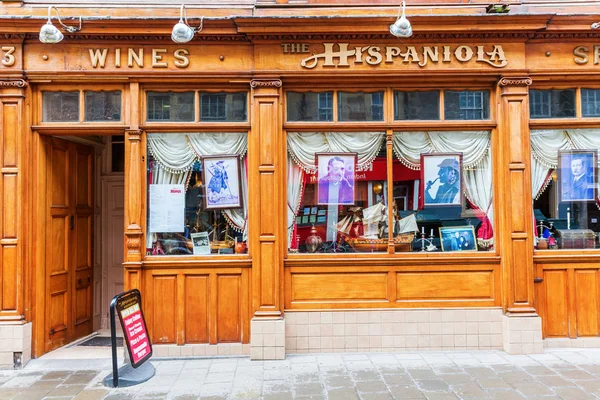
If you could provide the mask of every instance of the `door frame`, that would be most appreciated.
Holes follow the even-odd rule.
[[[31,296],[32,344],[32,358],[39,357],[45,353],[46,303],[46,225],[47,221],[46,217],[48,196],[46,188],[46,180],[48,156],[46,147],[49,139],[53,136],[65,140],[87,145],[94,148],[94,157],[102,152],[104,145],[90,140],[60,135],[42,134],[37,131],[33,131],[32,150],[33,166],[32,170],[33,174],[30,195],[36,199],[32,203],[30,219],[32,223],[32,244],[34,249],[32,259],[31,287],[33,292]],[[92,285],[92,303],[94,298],[94,285]],[[95,244],[92,237],[92,247]],[[92,163],[96,168],[96,162]]]

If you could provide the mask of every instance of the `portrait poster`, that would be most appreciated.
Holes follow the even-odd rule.
[[[317,197],[319,205],[353,205],[355,202],[355,181],[354,176],[356,167],[357,153],[316,153],[317,175],[318,180],[317,189]]]
[[[209,237],[207,232],[201,232],[197,233],[191,233],[190,235],[192,240],[193,246],[193,255],[207,255],[211,254],[210,243]]]
[[[473,226],[460,226],[456,227],[441,227],[439,228],[442,251],[446,252],[451,251],[460,251],[477,250],[477,243]]]
[[[205,183],[205,195],[204,197],[205,209],[216,209],[239,208],[242,206],[241,184],[240,161],[239,156],[235,155],[222,155],[218,156],[202,157],[203,171],[203,179]]]
[[[569,150],[567,151],[559,151],[558,156],[558,169],[557,173],[559,198],[560,202],[589,201],[594,201],[597,197],[597,150]]]
[[[185,231],[185,189],[183,184],[149,184],[149,231],[160,233],[179,233]]]
[[[462,206],[462,153],[431,153],[429,154],[421,154],[421,183],[420,190],[424,206]]]

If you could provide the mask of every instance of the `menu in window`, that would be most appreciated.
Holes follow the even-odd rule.
[[[149,194],[149,231],[162,233],[175,232],[184,232],[185,191],[183,184],[151,184]]]

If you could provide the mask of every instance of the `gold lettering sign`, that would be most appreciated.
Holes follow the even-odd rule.
[[[587,64],[590,60],[590,55],[593,59],[593,64],[596,65],[600,64],[600,46],[596,45],[591,48],[587,46],[579,46],[575,48],[573,52],[574,56],[574,62],[579,65],[583,65]]]
[[[449,63],[455,61],[465,63],[473,60],[477,62],[484,63],[496,68],[503,68],[508,64],[502,45],[476,45],[472,46],[466,45],[454,46],[371,46],[358,46],[350,47],[350,43],[323,43],[324,51],[301,60],[301,66],[311,70],[321,63],[322,67],[348,67],[352,64],[360,64],[364,63],[374,66],[383,63],[412,63],[424,68],[428,63]],[[283,53],[301,53],[308,52],[301,44],[282,44]]]
[[[169,54],[167,49],[163,48],[153,48],[146,52],[144,48],[129,48],[125,49],[117,48],[113,50],[106,48],[98,49],[90,48],[89,51],[90,62],[93,68],[105,68],[109,59],[113,61],[115,68],[120,68],[124,65],[128,68],[143,68],[148,65],[152,68],[168,68],[170,62],[178,68],[185,68],[189,66],[190,62],[189,58],[190,52],[185,49],[177,49]]]

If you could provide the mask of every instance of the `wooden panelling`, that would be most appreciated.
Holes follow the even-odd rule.
[[[18,277],[16,269],[10,268],[2,268],[0,271],[2,272],[1,279],[2,287],[0,291],[1,295],[1,310],[16,310],[17,306]],[[11,245],[5,245],[1,247],[2,256],[1,260],[3,266],[15,265],[17,260],[17,246]]]
[[[388,273],[350,273],[292,274],[291,281],[291,298],[292,302],[303,301],[329,301],[384,301],[388,299],[387,289],[388,287]]]
[[[599,334],[598,325],[599,317],[598,310],[598,270],[575,270],[575,286],[577,333],[578,336],[595,336]]]
[[[493,299],[494,295],[494,282],[493,273],[490,271],[476,272],[471,271],[467,272],[431,272],[409,273],[397,273],[397,296],[398,300],[416,300],[469,299]]]
[[[2,167],[18,167],[18,138],[20,126],[20,107],[18,102],[4,102],[2,107],[3,119],[3,146],[2,148],[3,158]]]
[[[14,196],[18,191],[18,175],[14,174],[4,174],[3,179],[2,186],[4,193],[2,212],[2,218],[3,238],[17,238],[17,230],[18,228],[16,216],[18,212],[18,196]]]
[[[150,329],[150,334],[154,343],[212,343],[236,342],[249,343],[250,288],[250,269],[249,264],[244,268],[211,268],[201,267],[195,268],[153,269],[144,271],[144,287],[142,291],[146,313],[146,321]]]
[[[185,282],[185,343],[208,343],[209,339],[209,274],[205,275],[188,275],[184,276]]]
[[[554,270],[544,272],[545,299],[547,314],[542,316],[543,322],[545,329],[546,336],[568,336],[568,317],[567,278],[567,270]]]
[[[217,342],[237,342],[241,341],[241,275],[217,275]]]

